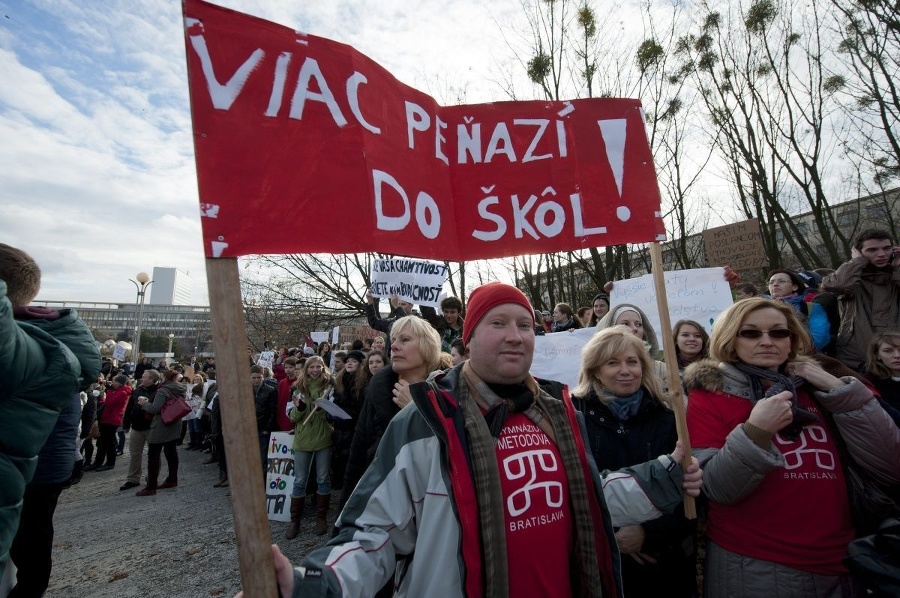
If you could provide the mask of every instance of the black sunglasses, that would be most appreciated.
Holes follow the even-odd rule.
[[[742,338],[754,340],[761,338],[763,334],[767,334],[771,339],[784,339],[792,336],[792,332],[788,329],[772,329],[768,331],[764,331],[755,329],[744,329],[737,332],[737,336]]]

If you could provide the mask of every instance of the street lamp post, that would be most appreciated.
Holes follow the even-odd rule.
[[[173,332],[168,335],[168,349],[167,353],[171,354],[172,352],[173,340],[175,336]]]
[[[146,290],[154,281],[150,280],[150,276],[145,272],[139,272],[134,279],[129,279],[135,286],[137,290],[136,309],[135,337],[133,345],[133,358],[136,368],[140,354],[141,329]]]

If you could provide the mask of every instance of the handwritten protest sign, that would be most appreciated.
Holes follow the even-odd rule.
[[[664,272],[665,285],[667,294],[669,316],[673,325],[680,319],[689,319],[698,322],[710,333],[717,316],[734,302],[728,283],[724,279],[722,268],[705,268],[701,269],[681,270]],[[620,303],[634,304],[643,311],[658,334],[665,334],[669,332],[660,330],[660,323],[652,275],[648,274],[640,277],[615,282],[611,295],[612,310]]]
[[[407,302],[427,306],[438,307],[441,290],[448,277],[449,269],[445,264],[407,258],[375,259],[370,275],[372,296],[383,298],[395,295]]]
[[[309,333],[310,338],[316,343],[320,344],[328,341],[329,333],[326,331],[313,331]]]
[[[708,266],[722,266],[727,265],[736,271],[748,269],[766,267],[768,264],[757,218],[703,231],[703,237]]]
[[[535,337],[535,346],[533,362],[530,371],[534,377],[562,382],[568,385],[571,391],[577,384],[581,363],[581,352],[583,347],[596,331],[593,327],[571,331],[552,333]]]
[[[196,0],[184,1],[188,71],[205,252],[208,257],[233,257],[255,253],[334,252],[335,244],[332,234],[296,234],[314,222],[318,230],[342,230],[340,246],[343,253],[374,252],[453,261],[559,251],[665,239],[654,167],[639,100],[599,98],[564,101],[503,102],[441,107],[430,97],[397,81],[389,72],[349,46]]]
[[[257,365],[271,369],[273,368],[275,353],[272,351],[262,351],[257,360]]]
[[[274,432],[270,434],[266,476],[266,500],[268,519],[278,521],[290,521],[289,499],[294,485],[293,436],[285,432]]]

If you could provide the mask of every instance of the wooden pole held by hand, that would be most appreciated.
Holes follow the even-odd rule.
[[[650,243],[651,266],[660,320],[660,334],[663,346],[669,392],[669,399],[676,418],[676,427],[678,438],[684,446],[685,454],[681,464],[685,472],[691,463],[691,446],[686,421],[685,407],[681,381],[678,371],[678,364],[669,313],[663,266],[661,246],[658,242]],[[684,508],[685,516],[689,519],[696,519],[696,508],[694,498],[685,493],[684,498]]]

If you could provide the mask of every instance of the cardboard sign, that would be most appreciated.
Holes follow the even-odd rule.
[[[289,498],[292,492],[294,483],[293,436],[286,432],[270,432],[266,477],[266,500],[268,519],[278,521],[290,522]]]
[[[697,269],[669,271],[664,273],[670,319],[673,327],[678,320],[686,319],[695,321],[702,325],[706,331],[711,333],[715,321],[724,310],[734,302],[729,285],[725,280],[722,268]],[[660,330],[659,310],[652,275],[648,274],[640,277],[615,282],[614,287],[610,295],[612,311],[621,303],[634,304],[643,311],[660,338],[660,348],[662,348],[661,335],[672,332]]]
[[[396,295],[401,299],[410,303],[435,307],[439,307],[441,290],[449,275],[449,269],[446,264],[408,258],[395,258],[374,260],[370,277],[370,289],[373,297],[386,298]]]
[[[736,271],[757,268],[766,268],[768,264],[757,218],[703,231],[703,237],[708,266],[729,266]]]
[[[372,252],[456,261],[568,250],[666,239],[657,181],[639,99],[506,102],[441,107],[430,97],[397,81],[389,72],[349,46],[196,0],[184,0],[185,36],[204,246],[207,257],[234,257],[250,254],[322,252]],[[313,222],[318,231],[341,230],[340,238],[327,234],[302,234]]]

